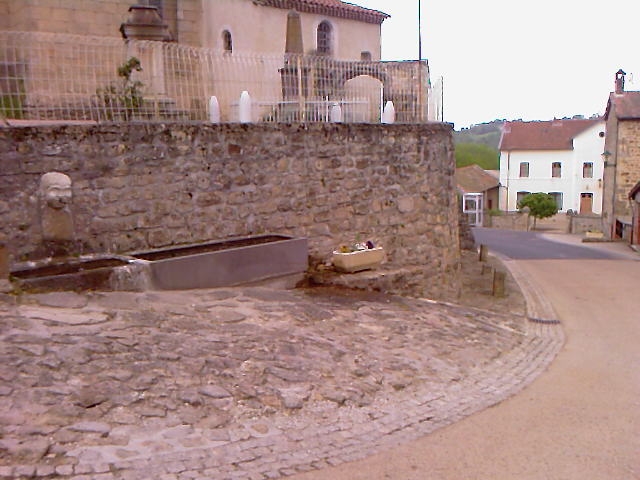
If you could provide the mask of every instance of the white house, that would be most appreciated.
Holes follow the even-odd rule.
[[[526,194],[541,192],[551,194],[556,200],[560,211],[565,212],[569,210],[582,214],[602,214],[602,183],[604,162],[602,155],[604,150],[605,124],[602,118],[591,119],[564,119],[560,120],[527,122],[517,121],[504,123],[500,146],[500,191],[499,206],[502,211],[517,211],[517,204]]]

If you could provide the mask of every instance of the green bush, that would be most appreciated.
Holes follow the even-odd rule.
[[[142,71],[140,60],[135,57],[131,57],[125,63],[118,67],[117,74],[121,79],[119,83],[115,84],[111,84],[103,88],[99,88],[96,92],[105,109],[108,118],[113,120],[113,113],[117,112],[123,115],[125,120],[130,120],[134,114],[139,111],[143,104],[143,96],[142,92],[144,87],[143,83],[139,81],[133,81],[131,77],[134,71]]]

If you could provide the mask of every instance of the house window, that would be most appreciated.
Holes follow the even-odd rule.
[[[552,165],[552,177],[555,178],[560,178],[561,176],[561,163],[559,162],[553,162]]]
[[[563,193],[561,192],[549,192],[549,195],[553,197],[556,203],[556,205],[559,211],[563,209]]]
[[[593,178],[593,163],[591,162],[584,162],[583,165],[583,178]]]
[[[233,42],[231,33],[227,30],[222,31],[222,39],[223,49],[225,53],[232,53],[233,49]]]
[[[371,61],[372,59],[372,57],[371,52],[367,51],[362,51],[361,54],[361,61]]]
[[[332,51],[332,28],[331,24],[327,21],[323,21],[318,25],[317,30],[317,53],[321,55],[330,55]]]
[[[516,205],[519,209],[518,205],[519,206],[521,202],[530,192],[524,191],[521,191],[517,192],[517,205]]]
[[[528,177],[529,177],[529,163],[527,162],[521,162],[520,164],[520,168],[519,175],[521,178]]]

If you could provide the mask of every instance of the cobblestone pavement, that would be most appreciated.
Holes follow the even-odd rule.
[[[261,479],[276,478],[364,457],[389,446],[414,439],[503,400],[523,388],[545,368],[564,343],[561,326],[533,321],[512,313],[502,314],[424,300],[324,289],[282,291],[256,287],[238,287],[203,291],[87,294],[59,293],[0,298],[0,478],[148,479]]]

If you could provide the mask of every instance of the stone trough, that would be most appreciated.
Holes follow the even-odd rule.
[[[248,236],[201,244],[187,245],[123,255],[93,255],[63,260],[57,259],[40,263],[34,262],[20,265],[11,272],[12,282],[24,291],[82,290],[110,290],[131,291],[154,290],[175,290],[223,287],[285,278],[295,281],[302,279],[307,268],[308,258],[307,239],[276,235]]]

